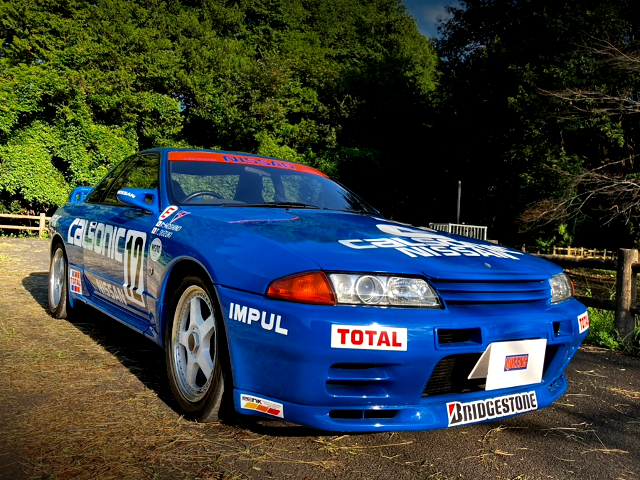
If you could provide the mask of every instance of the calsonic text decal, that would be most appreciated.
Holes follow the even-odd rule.
[[[527,370],[529,355],[527,354],[523,354],[521,355],[516,355],[506,356],[505,359],[504,371],[521,370]]]
[[[367,326],[360,326],[338,325],[333,324],[331,332],[331,348],[361,349],[370,350],[390,350],[407,351],[407,328],[382,327],[377,325]]]
[[[81,274],[79,270],[69,269],[69,287],[71,292],[76,293],[82,295],[82,289]]]
[[[230,320],[233,320],[248,324],[257,323],[264,329],[270,331],[274,331],[279,334],[284,335],[288,335],[288,329],[282,328],[281,323],[282,319],[281,316],[245,306],[237,305],[239,304],[230,303],[229,316]]]
[[[104,256],[123,264],[123,282],[124,294],[128,303],[145,307],[144,293],[144,277],[143,264],[147,233],[134,230],[128,230],[124,228],[108,224],[93,222],[89,222],[89,220],[76,218],[71,224],[68,231],[67,242]]]
[[[281,418],[284,418],[283,409],[283,405],[279,403],[270,401],[256,396],[241,394],[241,408],[246,409],[255,410],[267,414]]]
[[[535,391],[528,392],[487,399],[464,403],[458,402],[453,402],[447,403],[448,422],[448,426],[455,426],[479,422],[534,410],[538,408],[537,403],[537,399]]]
[[[483,245],[472,242],[457,240],[429,231],[415,229],[398,225],[378,224],[378,229],[387,234],[392,235],[391,237],[360,239],[352,239],[338,240],[343,246],[358,250],[366,250],[384,248],[392,248],[412,258],[423,257],[457,256],[478,257],[495,257],[515,260],[519,260],[518,256],[523,254],[497,245]]]
[[[579,333],[582,333],[588,329],[590,325],[588,314],[588,312],[585,312],[585,313],[581,315],[578,317],[579,327]]]

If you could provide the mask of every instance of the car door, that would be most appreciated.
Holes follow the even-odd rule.
[[[111,181],[107,188],[103,188],[89,199],[84,255],[85,275],[92,288],[92,293],[97,304],[110,308],[125,309],[132,316],[125,318],[133,327],[142,330],[148,328],[149,310],[146,273],[147,267],[147,246],[150,232],[157,220],[157,213],[121,203],[116,196],[120,189],[131,188],[158,189],[160,156],[156,153],[136,156],[128,161],[118,176]]]

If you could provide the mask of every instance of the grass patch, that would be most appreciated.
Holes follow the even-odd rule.
[[[619,336],[615,326],[615,312],[613,311],[588,308],[590,325],[589,332],[584,343],[590,345],[607,348],[616,351],[622,351],[628,353],[640,353],[640,328],[636,323],[636,327],[633,340],[630,347],[625,347],[619,340]]]

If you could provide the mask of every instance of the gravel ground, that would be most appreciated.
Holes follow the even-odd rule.
[[[254,478],[329,479],[336,478],[375,479],[399,478],[450,479],[632,479],[640,476],[640,359],[591,348],[579,352],[567,371],[569,389],[554,406],[511,419],[441,431],[344,435],[327,434],[281,422],[241,422],[236,425],[185,422],[176,412],[165,376],[163,353],[153,344],[108,317],[88,308],[81,319],[73,322],[53,320],[47,312],[48,243],[41,240],[0,238],[0,479],[87,479]]]

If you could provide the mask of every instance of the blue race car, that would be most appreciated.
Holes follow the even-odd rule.
[[[353,193],[311,167],[273,158],[230,152],[156,148],[139,153],[116,166],[95,188],[77,187],[53,217],[48,301],[54,317],[64,319],[86,303],[132,328],[164,348],[170,385],[184,416],[202,421],[216,420],[222,411],[282,419],[327,431],[425,430],[492,420],[542,408],[556,400],[568,386],[563,372],[587,333],[589,322],[585,307],[573,298],[573,285],[560,268],[544,260],[505,247],[387,220]]]

